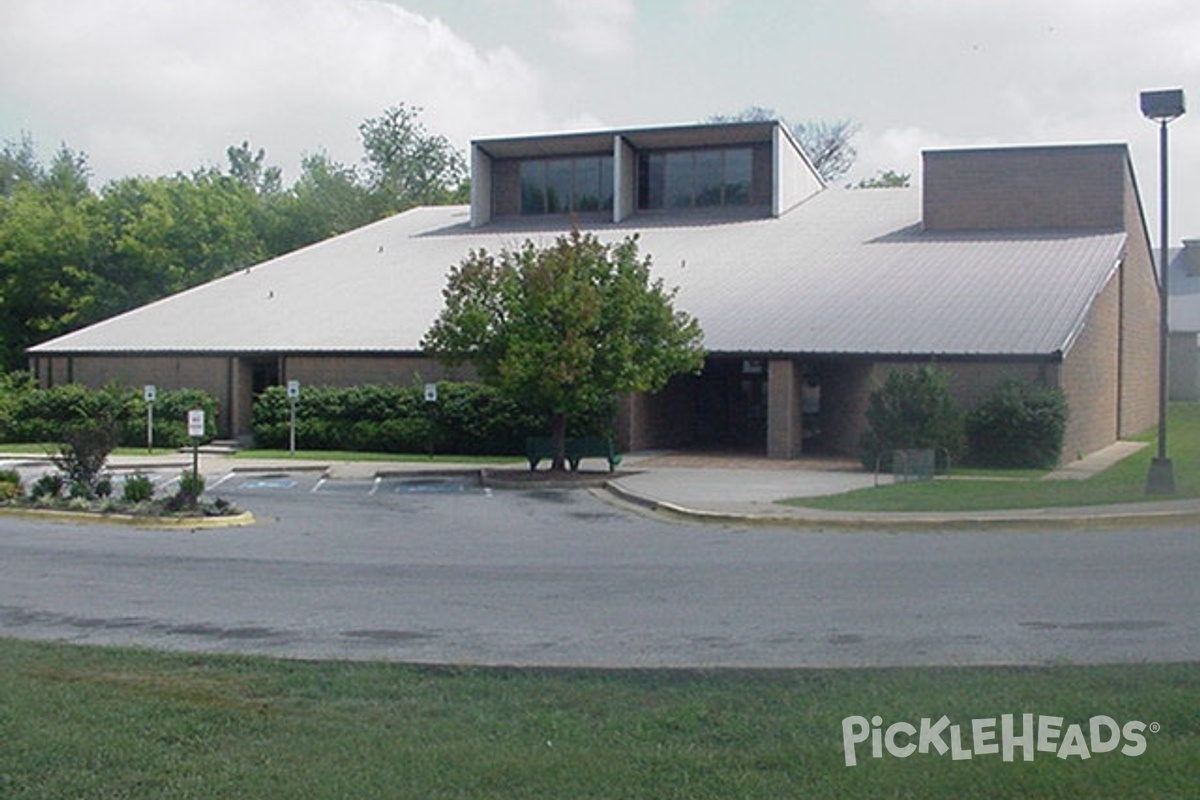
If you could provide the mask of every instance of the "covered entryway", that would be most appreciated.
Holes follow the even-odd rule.
[[[630,450],[667,449],[734,453],[787,459],[809,454],[852,455],[862,427],[861,418],[865,410],[872,364],[847,360],[711,355],[701,375],[676,377],[658,394],[628,398],[623,405],[619,428],[622,446]]]

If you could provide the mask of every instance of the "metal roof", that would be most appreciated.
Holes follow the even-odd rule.
[[[472,144],[494,158],[520,158],[612,152],[614,138],[621,137],[637,149],[650,149],[740,145],[771,142],[774,131],[778,129],[791,138],[791,132],[778,121],[753,121],[755,122],[699,123],[646,127],[475,139]]]
[[[1126,243],[1123,231],[929,235],[920,229],[918,191],[911,189],[867,190],[827,189],[779,218],[741,219],[640,215],[618,225],[603,223],[590,228],[607,241],[639,232],[641,249],[668,286],[679,286],[676,306],[698,317],[707,348],[713,352],[888,355],[1055,356],[1069,350],[1093,301],[1113,274]],[[244,270],[34,347],[30,353],[167,352],[414,352],[441,308],[446,273],[473,249],[513,248],[528,238],[547,245],[567,227],[563,219],[523,219],[471,229],[466,206],[418,208]]]

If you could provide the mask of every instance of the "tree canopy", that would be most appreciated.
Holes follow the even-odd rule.
[[[484,381],[546,413],[555,446],[554,470],[564,468],[566,426],[570,416],[587,413],[621,393],[656,391],[675,374],[699,371],[703,364],[702,333],[697,319],[674,308],[675,289],[666,289],[661,279],[651,279],[651,259],[640,255],[636,235],[612,246],[576,230],[542,249],[528,240],[518,248],[494,254],[475,250],[448,274],[443,310],[421,343],[427,352],[450,364],[470,363]]]
[[[280,167],[268,163],[266,151],[245,141],[226,149],[227,169],[208,167],[164,177],[123,177],[92,190],[86,155],[62,145],[48,164],[40,162],[31,136],[0,144],[0,370],[24,367],[24,349],[55,336],[419,204],[455,203],[466,196],[465,160],[444,137],[428,133],[420,123],[420,108],[400,104],[362,123],[363,167],[341,164],[319,151],[305,156],[294,184],[285,188]]]

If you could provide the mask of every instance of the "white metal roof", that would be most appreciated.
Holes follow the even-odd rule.
[[[612,241],[634,232],[668,286],[680,286],[676,304],[700,319],[707,349],[717,352],[906,355],[1052,356],[1067,351],[1083,324],[1091,303],[1112,275],[1126,242],[1123,231],[932,235],[919,230],[919,194],[913,189],[865,190],[828,189],[781,217],[735,221],[638,216],[620,225],[602,224],[592,230]],[[567,227],[563,220],[519,221],[471,229],[466,206],[418,208],[255,266],[34,347],[31,353],[164,352],[414,352],[441,308],[446,272],[473,249],[515,247],[527,238],[548,244]]]

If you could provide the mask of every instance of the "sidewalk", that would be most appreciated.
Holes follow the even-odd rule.
[[[779,505],[781,499],[835,494],[876,485],[876,477],[850,461],[775,462],[764,459],[733,459],[729,468],[714,467],[703,459],[693,459],[687,468],[688,457],[634,457],[622,464],[637,472],[609,482],[608,490],[622,501],[670,515],[729,524],[780,524],[798,527],[822,527],[910,529],[1035,526],[1049,524],[1065,527],[1095,527],[1140,524],[1200,523],[1200,499],[1074,507],[964,512],[843,512]],[[1120,442],[1045,475],[1046,480],[1084,480],[1146,446],[1142,442]]]

